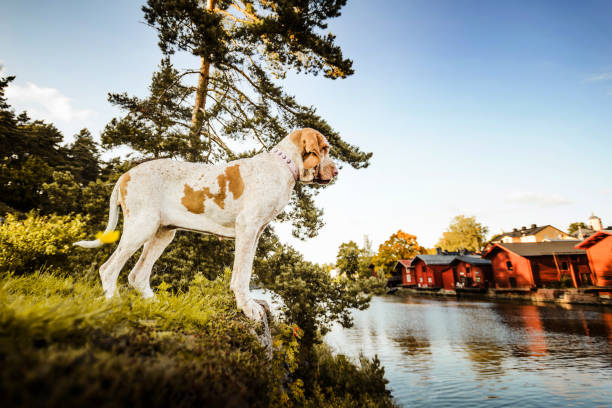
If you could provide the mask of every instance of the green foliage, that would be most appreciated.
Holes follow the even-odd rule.
[[[466,249],[470,251],[477,251],[481,250],[486,242],[486,235],[489,229],[476,221],[475,217],[466,217],[462,215],[457,215],[453,220],[450,225],[448,230],[444,232],[437,246],[448,251],[455,251],[461,249]]]
[[[395,407],[390,397],[390,393],[386,386],[388,382],[384,377],[384,369],[376,356],[372,361],[360,355],[359,366],[343,355],[334,356],[326,345],[317,346],[318,379],[321,384],[326,384],[325,388],[319,388],[312,399],[317,403],[312,407],[327,407],[342,406],[365,407]],[[342,400],[337,400],[338,396],[343,396]]]
[[[271,290],[280,304],[282,322],[297,325],[303,332],[300,344],[298,375],[304,379],[306,390],[313,390],[317,381],[317,375],[315,369],[317,362],[315,346],[322,342],[322,338],[331,328],[334,323],[338,323],[344,327],[350,327],[353,323],[351,313],[353,309],[363,310],[369,306],[372,289],[370,280],[332,279],[327,271],[319,266],[303,260],[302,256],[290,247],[279,245],[274,252],[264,259],[261,263],[258,276],[266,288]]]
[[[216,406],[292,407],[297,406],[392,406],[383,371],[377,360],[361,359],[359,366],[342,356],[333,356],[328,350],[319,348],[314,355],[318,369],[317,380],[310,389],[306,389],[304,379],[299,377],[297,354],[302,332],[293,326],[273,323],[274,357],[270,360],[254,334],[257,327],[237,310],[229,287],[230,274],[228,270],[214,282],[197,275],[187,290],[173,294],[166,290],[167,285],[159,285],[156,299],[144,300],[132,291],[122,291],[121,298],[104,300],[100,284],[38,272],[25,276],[5,276],[0,279],[0,405],[7,406],[77,407],[84,406]]]
[[[98,145],[94,140],[90,132],[86,129],[82,129],[75,137],[74,141],[68,148],[66,152],[68,162],[65,167],[70,171],[80,183],[94,182],[100,175],[101,170],[100,165],[100,155]]]
[[[336,266],[340,272],[350,278],[354,278],[358,274],[360,267],[361,248],[353,241],[348,241],[350,242],[340,244],[336,260]]]
[[[168,157],[185,157],[187,149],[187,140],[189,128],[185,124],[190,120],[191,110],[182,104],[186,96],[193,94],[193,89],[180,83],[181,76],[177,70],[172,67],[169,58],[164,58],[161,63],[158,71],[154,73],[149,88],[150,96],[145,99],[130,97],[125,93],[110,93],[108,97],[109,102],[128,113],[124,117],[112,119],[106,126],[102,135],[102,143],[107,147],[126,145],[148,157],[158,158],[163,156]]]
[[[360,248],[354,241],[350,241],[347,243],[342,243],[339,248],[336,260],[336,268],[343,274],[352,279],[358,276],[360,279],[369,279],[372,275],[370,268],[374,254],[371,247],[371,243],[366,235],[364,242],[364,247]]]
[[[70,253],[74,250],[71,244],[85,237],[85,225],[87,220],[79,215],[74,217],[66,216],[40,216],[31,211],[24,220],[19,220],[14,214],[7,214],[5,222],[0,225],[0,271],[21,273],[37,269],[42,265],[49,267],[64,267],[68,261]]]
[[[568,227],[568,234],[571,235],[576,235],[579,233],[580,229],[584,229],[589,228],[584,222],[573,222],[575,223],[571,223]]]

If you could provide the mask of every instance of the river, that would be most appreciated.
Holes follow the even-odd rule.
[[[324,339],[336,352],[356,357],[361,353],[369,357],[377,355],[382,363],[394,397],[401,406],[412,407],[432,406],[439,407],[555,407],[559,406],[612,407],[612,309],[592,307],[520,304],[421,297],[392,296],[374,297],[368,310],[354,312],[354,326],[349,329],[335,327]]]

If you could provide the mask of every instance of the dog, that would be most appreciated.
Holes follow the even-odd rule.
[[[118,179],[110,198],[109,218],[105,233],[111,233],[117,224],[119,205],[124,215],[123,233],[115,251],[100,268],[99,272],[106,298],[116,296],[118,275],[129,258],[144,244],[143,252],[128,277],[129,284],[146,298],[154,296],[149,281],[153,265],[173,239],[177,230],[187,230],[215,234],[222,237],[235,238],[235,255],[230,286],[235,295],[237,305],[249,319],[258,320],[265,318],[265,311],[251,296],[249,286],[256,247],[262,231],[286,207],[296,182],[307,183],[328,184],[337,176],[338,170],[329,155],[330,145],[321,133],[311,128],[305,128],[292,132],[268,152],[262,152],[250,158],[236,160],[228,163],[212,165],[163,159],[149,161],[132,168]],[[88,249],[104,245],[99,238],[92,241],[79,241],[74,244]]]

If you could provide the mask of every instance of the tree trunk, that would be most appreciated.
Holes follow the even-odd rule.
[[[189,149],[187,159],[194,161],[201,157],[200,146],[199,142],[201,133],[203,118],[203,112],[205,107],[210,70],[210,62],[205,59],[202,55],[201,60],[200,72],[196,94],[195,102],[193,110],[189,138]],[[214,9],[215,4],[215,0],[207,0],[206,10],[210,11]]]

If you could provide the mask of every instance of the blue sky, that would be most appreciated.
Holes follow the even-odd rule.
[[[607,226],[612,223],[612,2],[608,1],[395,1],[377,2],[353,0],[343,9],[343,15],[329,24],[346,56],[354,59],[355,76],[338,81],[293,74],[284,83],[301,103],[312,105],[350,142],[375,153],[370,168],[358,172],[345,166],[336,184],[328,187],[319,195],[318,202],[325,210],[325,225],[318,237],[303,243],[290,239],[287,227],[278,226],[279,234],[315,262],[333,262],[339,243],[351,240],[361,243],[366,233],[377,245],[398,229],[415,234],[423,246],[433,246],[456,214],[474,215],[494,233],[534,223],[551,224],[565,230],[572,221],[583,221],[595,212]],[[144,24],[139,2],[111,1],[5,1],[0,19],[0,60],[7,74],[18,75],[8,100],[16,107],[53,122],[68,135],[88,126],[96,135],[117,112],[105,99],[108,91],[143,95],[160,58],[155,32]],[[179,68],[197,68],[197,59],[181,55],[174,62]]]

